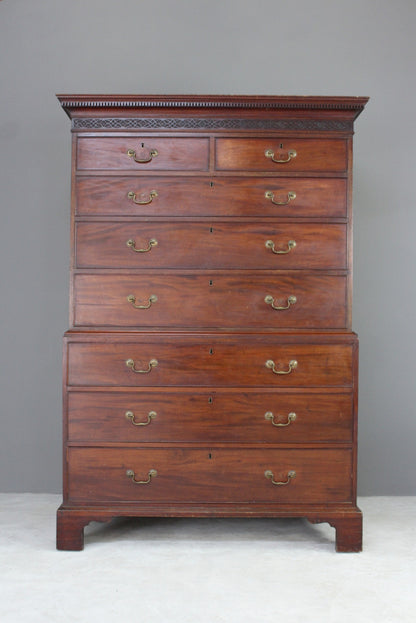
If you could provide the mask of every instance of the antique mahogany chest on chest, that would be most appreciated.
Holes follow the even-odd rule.
[[[363,518],[356,504],[358,342],[351,328],[352,254],[352,140],[354,120],[365,106],[366,98],[332,97],[182,96],[57,96],[72,122],[72,183],[70,328],[64,337],[64,497],[57,516],[57,548],[70,550],[83,549],[83,527],[91,521],[105,521],[118,516],[269,517],[306,517],[312,522],[328,522],[335,527],[338,551],[360,551]]]

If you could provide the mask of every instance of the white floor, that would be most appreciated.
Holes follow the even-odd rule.
[[[301,519],[274,520],[208,519],[118,519],[109,524],[90,524],[85,530],[85,550],[81,552],[59,552],[55,550],[55,511],[61,501],[58,495],[0,494],[0,622],[5,623],[96,623],[209,623],[415,623],[416,616],[416,498],[369,497],[358,500],[364,514],[364,551],[359,554],[336,554],[334,548],[334,530],[326,524],[312,525]]]

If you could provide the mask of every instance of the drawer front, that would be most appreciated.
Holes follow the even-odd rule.
[[[347,269],[346,249],[346,224],[281,223],[252,223],[212,222],[164,221],[116,223],[104,222],[80,222],[76,224],[76,263],[78,268],[153,268],[234,269],[243,267],[257,269]]]
[[[271,171],[280,173],[284,175],[290,171],[312,171],[345,173],[347,169],[347,145],[346,141],[338,139],[329,140],[288,138],[283,140],[263,138],[252,139],[242,138],[217,138],[216,143],[216,161],[215,165],[217,170],[232,171],[240,170],[247,171]]]
[[[210,447],[205,449],[83,448],[71,447],[69,451],[68,485],[69,497],[73,503],[109,501],[132,502],[149,501],[168,502],[274,502],[280,504],[297,502],[308,503],[339,503],[352,501],[352,458],[350,450],[344,449],[281,450],[251,449],[238,450]]]
[[[101,138],[78,137],[77,148],[77,170],[97,170],[101,169],[110,170],[122,169],[144,172],[151,170],[184,170],[207,171],[209,161],[209,138],[159,138],[148,137],[141,139],[136,136],[115,138],[99,137]]]
[[[246,276],[240,272],[232,276],[221,273],[161,275],[153,272],[145,275],[112,275],[78,274],[74,276],[75,326],[164,327],[214,327],[327,328],[344,328],[346,324],[346,276],[306,274],[300,273],[281,275],[260,272]]]
[[[132,338],[131,342],[118,342],[116,338],[103,343],[92,340],[88,342],[70,342],[68,349],[68,384],[75,386],[197,386],[240,387],[245,386],[288,387],[351,386],[353,374],[352,363],[352,346],[348,344],[294,343],[281,343],[276,335],[245,336],[238,338],[227,338],[220,336],[199,337],[187,335],[160,335]]]
[[[76,391],[68,393],[68,439],[73,442],[216,442],[247,443],[352,442],[352,397],[350,393],[328,394],[313,394],[276,392],[203,390],[197,389],[190,391],[170,391],[166,392],[145,390],[139,393],[113,392],[82,392]]]
[[[287,217],[345,217],[347,204],[346,197],[346,179],[337,179],[266,177],[237,178],[233,177],[199,178],[175,178],[145,176],[141,177],[117,177],[108,178],[102,177],[79,177],[76,184],[76,215],[158,216],[174,216]]]

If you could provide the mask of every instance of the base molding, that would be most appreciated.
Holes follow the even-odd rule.
[[[84,528],[91,522],[108,522],[117,517],[193,517],[208,518],[222,517],[259,518],[263,517],[276,518],[285,518],[304,517],[311,523],[329,523],[336,531],[336,552],[360,552],[362,548],[362,513],[358,507],[349,505],[332,507],[313,506],[309,505],[302,508],[286,508],[282,507],[274,508],[269,505],[217,505],[213,504],[195,505],[184,504],[178,505],[141,503],[140,506],[128,504],[111,507],[105,506],[67,506],[63,504],[57,511],[57,533],[56,546],[58,550],[79,551],[84,548]]]

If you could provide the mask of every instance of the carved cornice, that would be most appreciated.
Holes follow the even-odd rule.
[[[191,129],[204,130],[271,130],[310,131],[325,131],[352,132],[353,121],[330,119],[319,120],[311,119],[274,119],[214,118],[191,117],[183,118],[172,117],[164,118],[140,118],[134,117],[128,118],[77,117],[72,119],[72,126],[74,130],[116,129],[121,130],[137,129],[150,130],[170,129],[183,130]]]
[[[253,110],[301,110],[344,111],[355,112],[354,118],[362,111],[369,98],[363,97],[346,97],[336,96],[332,97],[316,96],[246,96],[184,95],[58,95],[59,102],[70,117],[75,110],[118,109],[122,110],[163,108],[168,109],[192,108],[197,109],[230,109]]]

